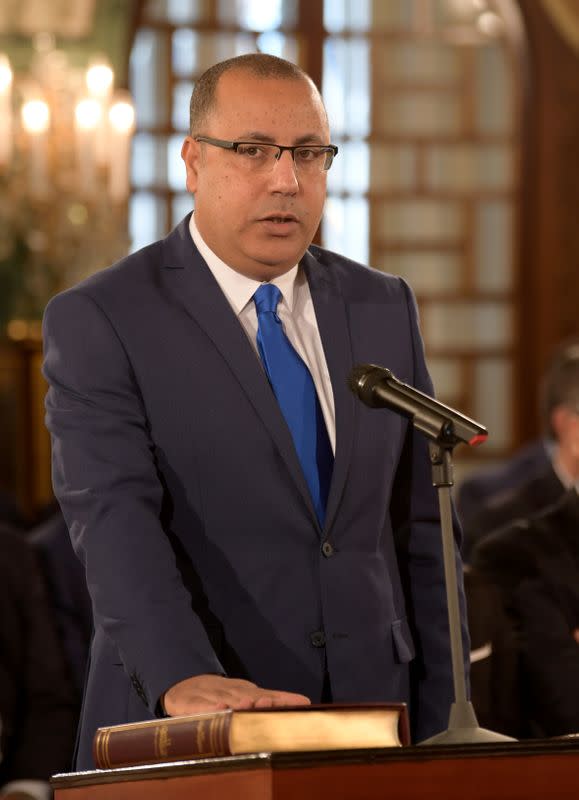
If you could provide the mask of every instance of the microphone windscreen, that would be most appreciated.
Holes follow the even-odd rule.
[[[351,390],[367,405],[371,407],[379,407],[382,405],[374,395],[374,387],[382,380],[388,379],[392,374],[389,370],[374,364],[362,364],[354,367],[348,379],[348,383]]]

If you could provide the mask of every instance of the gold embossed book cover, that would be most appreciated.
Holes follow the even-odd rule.
[[[99,728],[94,736],[93,751],[95,765],[100,769],[259,752],[288,752],[395,747],[409,744],[409,727],[407,709],[404,703],[378,703],[359,705],[345,705],[341,704],[216,711]]]

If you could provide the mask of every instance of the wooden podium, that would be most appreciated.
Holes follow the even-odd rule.
[[[322,800],[329,798],[340,800],[465,800],[543,800],[549,798],[576,800],[579,796],[579,738],[493,744],[413,747],[376,750],[282,754],[261,753],[252,755],[179,762],[109,770],[54,775],[51,782],[55,792],[55,800],[182,800],[196,798],[211,800]]]

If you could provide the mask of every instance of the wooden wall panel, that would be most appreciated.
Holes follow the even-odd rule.
[[[524,440],[536,435],[538,427],[536,399],[541,374],[554,348],[565,338],[579,334],[579,55],[556,29],[544,7],[538,0],[518,0],[524,23],[526,38],[525,80],[526,88],[522,149],[523,153],[521,233],[520,359],[518,369],[518,439]]]

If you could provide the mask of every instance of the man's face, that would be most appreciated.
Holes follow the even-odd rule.
[[[326,173],[302,174],[295,169],[290,152],[284,151],[270,172],[249,172],[239,163],[240,155],[187,137],[181,153],[187,167],[187,188],[195,197],[195,220],[203,239],[222,260],[238,272],[258,280],[269,280],[287,271],[298,262],[311,242],[321,219],[326,192]],[[222,75],[217,86],[216,105],[199,135],[232,141],[262,141],[284,145],[329,143],[329,131],[324,110],[318,95],[307,81],[257,77],[245,71],[233,70]]]

